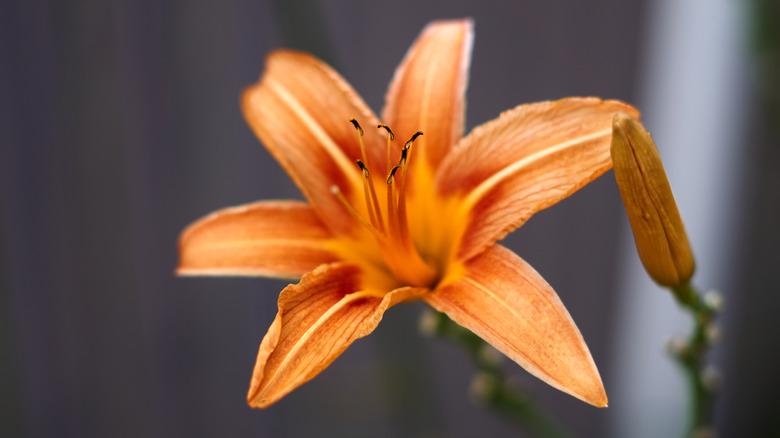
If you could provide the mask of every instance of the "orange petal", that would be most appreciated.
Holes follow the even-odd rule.
[[[535,270],[514,253],[500,245],[494,245],[482,254],[466,262],[464,275],[455,281],[441,286],[423,298],[434,308],[448,315],[453,321],[475,333],[534,375],[554,387],[595,406],[602,407],[607,406],[607,398],[598,372],[582,336],[555,292]]]
[[[435,169],[448,151],[463,136],[466,91],[473,38],[473,22],[469,19],[449,21],[434,21],[426,27],[411,47],[395,73],[386,97],[386,105],[382,115],[384,121],[391,126],[400,140],[405,141],[418,130],[425,134],[414,143],[412,163],[422,159],[429,165],[429,169]],[[411,168],[420,169],[419,162]],[[422,151],[422,157],[414,151]]]
[[[442,163],[434,186],[444,196],[462,197],[460,216],[465,227],[457,258],[463,260],[470,258],[523,223],[535,213],[558,202],[611,168],[610,149],[613,115],[619,111],[637,119],[638,113],[633,107],[618,101],[605,101],[595,98],[567,98],[562,100],[522,105],[504,113],[500,117],[473,130]]]
[[[331,186],[335,184],[358,210],[364,208],[362,193],[362,174],[353,160],[361,158],[357,132],[348,119],[354,117],[364,126],[368,168],[381,178],[385,178],[386,166],[386,142],[376,127],[378,120],[345,80],[329,67],[310,55],[289,51],[276,51],[267,56],[265,71],[259,82],[245,90],[242,97],[242,109],[247,122],[266,147],[285,169],[330,228],[342,234],[349,234],[361,228],[331,191]]]
[[[181,275],[243,275],[296,278],[324,263],[335,261],[337,257],[327,246],[333,237],[331,233],[318,218],[311,207],[300,201],[266,201],[218,211],[195,222],[181,234],[179,244],[180,261],[177,273]]]
[[[354,341],[372,332],[381,320],[384,312],[391,306],[425,291],[412,288],[401,288],[388,293],[361,291],[360,279],[361,273],[358,267],[341,263],[323,266],[304,276],[299,284],[289,286],[282,291],[278,301],[279,311],[268,332],[261,343],[248,394],[248,403],[253,407],[268,407],[296,388],[314,377],[328,366]]]

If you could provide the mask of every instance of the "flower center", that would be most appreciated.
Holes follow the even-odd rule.
[[[389,126],[380,123],[377,127],[387,131],[387,175],[385,181],[384,203],[379,197],[367,165],[367,157],[363,140],[363,130],[355,118],[349,120],[357,130],[362,157],[355,161],[363,174],[363,188],[368,219],[364,217],[353,207],[342,193],[338,186],[331,186],[331,191],[355,219],[359,221],[375,238],[387,266],[398,279],[410,286],[431,287],[437,280],[437,273],[421,257],[410,236],[407,219],[406,186],[407,174],[409,169],[411,148],[414,142],[423,133],[418,131],[404,144],[398,165],[391,165],[391,149],[394,135]]]

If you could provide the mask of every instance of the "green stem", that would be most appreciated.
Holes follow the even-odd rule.
[[[493,347],[467,329],[460,326],[449,319],[445,314],[429,310],[435,319],[431,332],[437,336],[451,341],[464,347],[472,358],[478,370],[477,378],[481,379],[483,384],[475,394],[486,406],[518,424],[532,435],[541,438],[563,438],[567,436],[555,422],[547,414],[537,407],[532,398],[518,387],[508,384],[508,380],[499,363],[494,356],[486,353],[493,352]]]
[[[688,379],[690,388],[690,407],[689,436],[694,436],[700,431],[710,428],[712,424],[712,411],[715,392],[715,388],[707,384],[704,374],[705,364],[705,357],[712,344],[707,332],[716,314],[716,309],[706,303],[696,289],[688,283],[672,290],[679,304],[692,315],[694,328],[685,344],[673,349],[672,354],[684,370]]]

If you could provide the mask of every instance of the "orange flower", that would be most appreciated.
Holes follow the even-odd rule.
[[[522,258],[495,242],[526,221],[532,214],[561,200],[609,169],[613,113],[621,112],[638,118],[637,110],[623,103],[592,98],[574,98],[518,106],[463,136],[465,96],[473,35],[471,20],[434,22],[425,28],[404,59],[389,86],[382,124],[338,73],[308,54],[282,50],[269,54],[262,78],[243,93],[242,108],[249,125],[310,201],[265,201],[219,211],[192,224],[180,237],[180,275],[255,275],[302,279],[280,292],[277,316],[261,343],[248,394],[249,405],[267,407],[321,372],[355,340],[373,331],[388,308],[402,301],[421,299],[478,335],[546,383],[594,405],[606,407],[607,399],[598,371],[578,329],[553,289]]]

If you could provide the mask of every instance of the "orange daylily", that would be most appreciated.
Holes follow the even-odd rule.
[[[255,275],[302,279],[281,291],[276,318],[261,343],[247,398],[252,407],[267,407],[322,371],[355,340],[373,331],[388,308],[400,302],[421,299],[486,340],[531,373],[559,389],[596,406],[606,406],[607,398],[598,372],[581,335],[556,293],[534,269],[512,252],[496,242],[536,213],[564,198],[609,169],[613,113],[621,112],[637,119],[639,112],[624,103],[590,98],[573,98],[517,106],[463,137],[465,96],[474,28],[470,20],[438,21],[426,27],[404,58],[390,85],[381,124],[350,86],[331,68],[308,54],[282,50],[268,55],[264,75],[242,95],[242,109],[251,128],[300,188],[309,202],[265,201],[219,211],[192,224],[180,237],[180,275]]]

